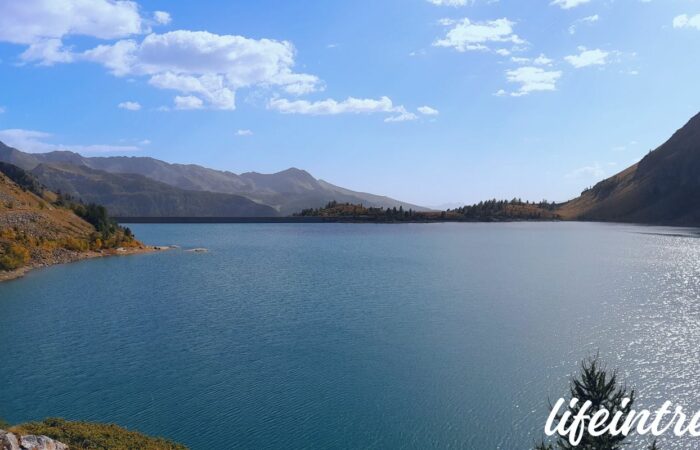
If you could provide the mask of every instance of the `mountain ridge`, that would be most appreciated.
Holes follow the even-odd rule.
[[[573,220],[611,221],[674,225],[700,225],[700,112],[679,129],[666,141],[635,164],[583,191],[580,196],[562,204],[558,211],[563,218]]]
[[[248,172],[237,174],[232,172],[208,168],[201,165],[170,163],[150,157],[139,156],[86,157],[74,152],[66,151],[57,151],[46,153],[26,153],[6,145],[0,142],[0,160],[16,165],[30,171],[40,164],[68,164],[86,167],[114,174],[134,174],[143,176],[179,189],[190,191],[205,191],[242,196],[255,202],[269,206],[282,215],[289,215],[311,207],[319,207],[331,201],[362,203],[368,206],[391,207],[400,207],[426,212],[430,209],[384,196],[359,192],[339,187],[315,178],[307,171],[293,167],[271,174]]]
[[[164,217],[197,216],[201,217],[218,216],[243,217],[253,216],[266,217],[274,217],[278,215],[277,211],[266,205],[261,205],[241,196],[204,191],[184,190],[156,181],[144,176],[135,174],[115,174],[86,167],[66,164],[53,164],[41,163],[29,172],[50,189],[85,201],[104,204],[113,216]]]

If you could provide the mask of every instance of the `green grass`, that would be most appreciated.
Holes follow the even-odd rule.
[[[162,438],[153,438],[134,431],[130,431],[113,424],[103,424],[80,422],[72,422],[57,418],[49,418],[39,422],[33,422],[15,426],[10,429],[13,433],[24,435],[30,434],[35,435],[44,435],[68,445],[72,450],[187,450],[187,447]]]

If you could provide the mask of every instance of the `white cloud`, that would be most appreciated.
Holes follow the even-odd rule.
[[[543,54],[540,54],[537,58],[518,57],[514,57],[516,56],[511,57],[511,61],[518,64],[531,64],[543,66],[547,66],[552,65],[553,61],[552,59],[548,58]]]
[[[74,56],[72,52],[64,47],[60,39],[55,38],[42,40],[33,43],[20,55],[20,59],[25,62],[38,61],[40,65],[49,66],[58,63],[68,63],[74,61]]]
[[[530,66],[526,66],[512,70],[506,71],[507,80],[512,83],[517,83],[521,85],[518,90],[510,94],[513,96],[522,96],[537,91],[551,91],[556,90],[556,83],[563,73],[560,71],[548,71],[538,67]],[[496,95],[502,95],[500,90]]]
[[[591,0],[553,0],[550,5],[555,5],[559,6],[563,9],[570,9],[589,2]]]
[[[607,59],[610,53],[599,49],[588,50],[584,47],[579,47],[580,53],[581,54],[565,56],[564,59],[577,69],[580,68],[596,65],[604,65],[607,63]]]
[[[316,75],[295,72],[296,50],[291,42],[272,39],[253,39],[235,35],[221,35],[203,31],[176,30],[164,33],[153,33],[151,26],[170,23],[170,14],[160,10],[145,15],[134,0],[38,0],[0,1],[0,41],[26,45],[20,57],[23,62],[37,62],[44,65],[85,61],[101,64],[115,76],[127,76],[130,80],[144,76],[153,87],[176,91],[174,102],[176,109],[190,109],[209,108],[229,110],[235,109],[236,92],[243,88],[276,89],[290,95],[302,95],[323,90],[325,85]],[[510,29],[512,24],[504,18],[484,24],[472,24],[472,34],[462,38],[479,42],[519,42],[519,38],[510,32],[500,33],[503,28]],[[73,47],[81,44],[65,45],[63,39],[70,36],[85,36],[112,41],[86,50]],[[404,119],[412,115],[395,110]],[[468,27],[464,21],[454,28]],[[459,29],[451,35],[459,40]],[[487,36],[478,37],[481,28]]]
[[[143,146],[152,144],[150,143],[152,142],[148,139],[144,139],[139,142],[139,145],[143,145]]]
[[[328,99],[320,101],[312,102],[305,100],[290,101],[283,98],[275,98],[270,100],[268,106],[272,109],[287,114],[324,115],[332,115],[349,113],[358,114],[360,113],[397,112],[393,103],[388,97],[384,96],[377,100],[373,99],[359,99],[351,97],[343,101],[339,102],[333,99]]]
[[[289,94],[300,95],[322,89],[322,84],[317,76],[293,72],[295,50],[290,42],[265,39],[256,40],[238,36],[178,30],[162,34],[149,34],[140,44],[132,40],[123,40],[109,46],[99,46],[84,53],[84,58],[101,63],[117,76],[132,75],[143,75],[150,76],[149,84],[159,88],[175,90],[183,94],[197,93],[209,106],[219,109],[235,109],[235,91],[240,88],[255,86],[279,86]]]
[[[509,95],[508,94],[504,89],[500,89],[492,95],[502,97]]]
[[[418,112],[424,115],[439,115],[439,111],[438,110],[426,105],[427,106],[422,106],[417,108]]]
[[[20,57],[23,62],[37,62],[42,65],[87,61],[100,63],[116,76],[147,76],[154,87],[174,90],[183,95],[197,94],[207,107],[219,109],[235,109],[235,90],[248,87],[277,87],[292,95],[301,95],[323,89],[323,84],[315,75],[294,72],[296,50],[290,42],[271,39],[254,39],[233,35],[219,35],[203,31],[178,30],[161,34],[151,32],[151,26],[170,23],[170,14],[164,11],[154,11],[152,18],[141,15],[138,3],[128,0],[23,0],[19,1],[0,1],[0,41],[27,45]],[[85,36],[118,41],[81,51],[64,45],[64,38],[69,36]],[[132,37],[140,34],[147,34],[142,40]]]
[[[544,54],[540,54],[540,55],[532,61],[536,65],[550,65],[553,63],[553,59],[547,58]]]
[[[129,74],[136,61],[134,54],[139,45],[133,40],[121,40],[112,45],[100,45],[81,54],[81,58],[90,61],[100,63],[112,72],[115,76],[123,76]]]
[[[443,25],[452,27],[447,33],[445,37],[434,42],[433,45],[443,47],[451,47],[461,52],[472,50],[487,50],[490,43],[501,43],[506,42],[516,44],[524,44],[525,42],[514,33],[513,28],[514,22],[504,18],[483,22],[472,22],[467,18],[457,21],[453,21],[449,19],[445,19],[441,22]]]
[[[5,113],[6,111],[6,109],[4,107],[0,106],[0,114]]]
[[[144,32],[147,28],[139,14],[137,2],[122,0],[23,0],[19,1],[0,1],[0,40],[20,44],[33,44],[46,39],[60,39],[67,35],[79,35],[90,36],[102,39],[114,39]]]
[[[673,21],[673,28],[694,28],[700,30],[700,13],[694,16],[690,16],[686,14],[681,14],[683,15],[676,16]]]
[[[141,105],[137,102],[130,101],[126,101],[118,104],[118,108],[119,108],[132,111],[137,111],[141,109]]]
[[[591,179],[599,179],[605,176],[606,172],[602,165],[597,162],[589,166],[585,166],[575,169],[567,174],[566,173],[566,178],[571,178],[578,179],[582,178]]]
[[[49,133],[34,130],[18,129],[5,129],[0,131],[0,140],[6,144],[26,152],[34,153],[38,153],[63,150],[68,150],[80,153],[109,153],[132,152],[141,150],[138,146],[108,145],[103,144],[83,145],[73,145],[57,144],[46,142],[53,136]]]
[[[467,1],[469,0],[427,0],[428,2],[438,6],[448,6],[457,7],[464,6],[471,2]]]
[[[251,130],[247,129],[240,129],[236,131],[236,136],[249,136],[253,135],[253,132]]]
[[[225,78],[223,75],[211,74],[202,75],[198,77],[187,75],[177,75],[171,72],[165,72],[165,73],[153,75],[148,82],[158,88],[175,90],[183,93],[190,94],[195,93],[201,95],[213,107],[218,109],[231,110],[235,110],[235,92],[226,86]]]
[[[176,96],[174,99],[175,109],[182,110],[199,109],[203,108],[204,103],[201,99],[195,96],[190,95],[188,96]]]
[[[416,120],[418,118],[416,114],[408,111],[402,106],[397,107],[398,114],[394,116],[387,117],[383,122],[392,123],[410,121]]]
[[[272,109],[284,114],[325,115],[354,114],[372,114],[376,113],[395,114],[386,118],[384,122],[399,122],[417,120],[417,115],[406,110],[404,106],[398,105],[394,105],[391,99],[385,96],[378,99],[361,99],[350,97],[345,100],[341,101],[330,99],[312,102],[305,100],[300,100],[292,101],[282,98],[273,98],[268,103],[268,108]]]
[[[170,23],[172,19],[170,14],[168,12],[162,11],[154,11],[153,16],[154,20],[159,24],[165,25]]]

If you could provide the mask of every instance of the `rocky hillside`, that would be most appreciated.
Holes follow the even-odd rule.
[[[99,207],[68,203],[53,192],[46,190],[30,175],[17,167],[0,163],[0,279],[6,278],[8,273],[23,269],[72,261],[105,253],[134,251],[142,248],[142,244],[135,240],[128,229],[123,229],[110,222],[104,210]]]
[[[182,190],[226,194],[244,197],[252,201],[275,209],[275,214],[286,216],[307,208],[317,208],[331,201],[354,203],[375,207],[411,209],[415,211],[424,211],[428,209],[387,197],[359,192],[339,187],[315,178],[304,170],[293,168],[271,174],[252,172],[237,174],[227,171],[222,171],[191,164],[173,164],[147,157],[84,157],[74,152],[58,151],[42,154],[25,153],[0,142],[0,160],[16,165],[28,171],[33,171],[40,165],[48,166],[79,167],[112,174],[139,176],[135,178],[123,177],[119,180],[113,179],[113,186],[119,186],[119,190],[130,192],[138,189],[131,184],[139,183],[144,187],[143,178],[175,188],[169,193],[172,198]],[[182,213],[191,216],[223,216],[216,204],[210,206],[201,201],[201,206],[207,208],[204,213]],[[133,215],[156,216],[161,213],[147,210],[149,204],[144,202],[141,207],[146,209],[147,214],[127,214]],[[99,191],[81,189],[79,195],[99,195]],[[49,186],[54,184],[48,173],[41,180]],[[235,218],[249,213],[234,212],[226,214]],[[141,189],[140,198],[147,198],[148,192]],[[110,206],[106,198],[98,198],[100,202]],[[229,209],[235,208],[235,202]]]
[[[54,440],[46,436],[28,435],[19,435],[2,430],[0,430],[0,450],[68,450],[68,446],[63,443]]]
[[[153,438],[134,431],[127,430],[116,425],[66,421],[62,419],[52,418],[39,422],[33,422],[12,427],[7,431],[0,430],[0,450],[145,450],[187,450],[186,446],[161,438]]]

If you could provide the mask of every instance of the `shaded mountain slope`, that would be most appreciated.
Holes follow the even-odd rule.
[[[85,157],[69,151],[58,151],[41,154],[28,154],[0,143],[0,161],[5,161],[19,166],[27,170],[32,170],[40,164],[67,164],[86,167],[115,174],[133,174],[143,176],[179,189],[195,191],[206,191],[244,196],[258,203],[263,203],[276,209],[283,215],[289,215],[306,208],[320,207],[330,201],[358,203],[373,207],[393,207],[423,211],[428,209],[387,197],[358,192],[338,187],[317,179],[304,170],[292,168],[273,174],[263,174],[255,172],[248,172],[239,175],[231,172],[211,169],[196,165],[172,164],[149,157]]]
[[[557,211],[563,218],[573,220],[595,220],[677,225],[700,225],[700,113],[679,130],[666,142],[646,156],[638,163],[584,191],[581,196],[562,205]]]
[[[50,189],[89,202],[99,203],[107,207],[113,216],[168,217],[269,217],[279,215],[272,207],[256,203],[247,198],[234,195],[209,192],[184,190],[134,174],[114,174],[81,166],[65,164],[47,164],[41,163],[30,172]]]

